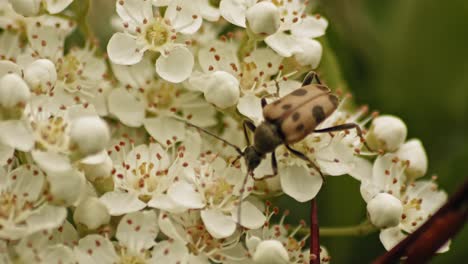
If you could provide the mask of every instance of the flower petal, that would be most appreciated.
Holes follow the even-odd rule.
[[[265,43],[266,42],[268,46],[278,53],[280,55],[284,57],[289,57],[298,52],[302,52],[302,48],[301,47],[298,43],[297,38],[291,35],[288,35],[283,32],[278,32],[274,34],[265,38]]]
[[[300,23],[294,23],[291,28],[291,33],[296,36],[306,38],[316,38],[321,36],[325,34],[325,31],[328,25],[328,21],[324,18],[322,17],[310,16],[305,17]]]
[[[246,18],[247,4],[248,1],[242,0],[221,0],[219,7],[220,9],[221,16],[229,22],[240,27],[246,28],[246,21],[245,23]]]
[[[8,160],[13,157],[14,152],[14,148],[10,147],[6,145],[0,144],[0,167],[1,167],[7,164]]]
[[[160,117],[147,119],[144,121],[144,125],[149,134],[163,146],[167,146],[184,139],[185,124],[182,122],[170,117],[164,116],[166,117]]]
[[[195,190],[194,186],[184,181],[180,181],[175,183],[171,186],[167,192],[169,197],[176,203],[183,206],[187,208],[196,209],[202,208],[205,206],[205,202],[203,201],[203,197],[200,193]]]
[[[183,34],[194,34],[201,27],[202,23],[202,18],[199,13],[198,1],[173,0],[168,6],[164,15],[164,18],[169,20],[171,22],[171,26],[177,31]]]
[[[251,202],[247,201],[244,200],[241,205],[242,206],[241,213],[241,219],[240,224],[244,227],[248,228],[249,229],[255,229],[259,228],[265,223],[266,219],[265,215],[253,204]],[[234,219],[238,219],[237,212],[237,208],[236,208],[232,215]]]
[[[283,191],[287,194],[295,199],[300,202],[304,202],[313,199],[316,195],[322,186],[323,180],[317,172],[313,175],[311,175],[311,169],[304,166],[292,165],[294,166],[279,167],[279,172],[281,184]]]
[[[116,10],[119,16],[126,22],[131,23],[135,25],[142,25],[144,20],[148,21],[153,18],[152,5],[151,1],[131,0],[125,0],[121,1],[116,1]]]
[[[42,169],[47,172],[62,172],[67,171],[71,169],[71,163],[68,156],[61,154],[49,151],[44,151],[35,150],[31,152],[31,153],[34,160],[39,166]]]
[[[138,63],[142,59],[144,52],[141,47],[138,46],[137,41],[135,37],[128,34],[122,33],[115,33],[111,38],[108,43],[107,48],[107,52],[110,60],[114,63],[124,65],[132,65]]]
[[[80,264],[85,264],[91,263],[88,261],[95,261],[93,263],[98,263],[109,264],[116,263],[120,260],[115,250],[114,246],[110,240],[104,237],[99,235],[92,234],[80,239],[77,248],[76,246],[75,252],[79,252],[77,255]],[[90,251],[93,254],[89,254]]]
[[[178,46],[170,50],[168,55],[162,55],[157,59],[156,64],[156,72],[164,79],[170,82],[175,83],[179,83],[185,80],[191,75],[194,64],[194,59],[193,55],[186,47],[182,46]]]
[[[156,213],[152,210],[148,211],[143,211],[135,212],[125,215],[121,220],[117,228],[116,236],[122,246],[126,247],[130,252],[137,255],[146,250],[150,248],[155,244],[155,240],[158,233],[157,222],[157,218]]]
[[[69,5],[74,1],[72,0],[46,0],[46,3],[47,11],[52,14],[56,14],[61,12]]]
[[[313,69],[317,68],[320,62],[322,55],[322,48],[321,44],[317,41],[312,39],[301,39],[297,38],[297,44],[301,47],[301,51],[297,52],[294,52],[295,59],[301,64],[301,65],[306,66],[310,65]]]
[[[34,138],[32,133],[23,121],[19,120],[9,120],[0,122],[0,142],[6,145],[19,150],[24,151],[30,151],[34,144]]]
[[[247,94],[242,97],[239,100],[238,105],[237,103],[237,108],[239,112],[253,121],[256,125],[260,124],[263,120],[263,113],[260,98],[256,96],[253,94]]]
[[[138,127],[142,125],[144,120],[145,114],[145,108],[144,103],[133,96],[133,95],[122,88],[119,88],[114,90],[109,94],[108,101],[109,112],[114,115],[123,123],[128,126],[133,127]]]
[[[236,224],[231,217],[216,209],[201,210],[201,217],[205,226],[207,230],[213,237],[218,239],[223,238],[231,236],[234,232],[236,228]]]
[[[135,194],[113,191],[115,192],[108,192],[100,197],[101,202],[106,206],[109,211],[109,214],[114,216],[137,211],[143,209],[147,205],[138,199],[137,194]]]
[[[189,254],[187,247],[182,243],[178,241],[171,241],[165,240],[156,244],[152,250],[152,254],[151,263],[188,263],[187,261]]]

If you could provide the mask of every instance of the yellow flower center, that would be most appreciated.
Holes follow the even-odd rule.
[[[149,24],[145,29],[144,34],[145,39],[151,50],[157,50],[162,46],[168,42],[169,42],[171,33],[170,30],[169,25],[166,24],[162,18],[160,18]]]

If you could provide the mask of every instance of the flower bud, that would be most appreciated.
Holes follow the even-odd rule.
[[[223,71],[216,71],[210,75],[209,84],[208,82],[207,87],[204,92],[205,97],[207,101],[222,109],[235,105],[238,102],[240,94],[239,87],[239,81],[235,77],[228,73]]]
[[[280,13],[277,7],[273,3],[264,1],[256,4],[249,8],[246,13],[246,18],[248,22],[248,26],[253,33],[261,35],[270,35],[275,33],[279,29],[280,25]]]
[[[408,166],[406,169],[406,173],[409,178],[415,179],[424,176],[426,173],[428,165],[428,161],[426,153],[424,148],[420,140],[416,139],[411,139],[402,145],[395,154],[402,160],[408,160],[409,162]]]
[[[370,220],[372,224],[381,229],[395,226],[399,224],[403,210],[403,206],[400,200],[391,195],[387,193],[378,193],[367,205],[367,210],[369,214]]]
[[[33,0],[11,0],[9,1],[15,11],[16,12],[24,16],[33,16],[39,13],[40,5],[41,5],[41,1]]]
[[[84,226],[90,230],[94,230],[105,224],[109,223],[110,219],[110,215],[107,208],[98,198],[94,197],[89,197],[81,202],[77,207],[73,214],[73,218],[75,222]]]
[[[27,66],[24,71],[24,79],[30,86],[34,90],[38,89],[42,90],[44,86],[44,88],[49,87],[54,85],[57,79],[57,75],[55,66],[50,60],[46,59],[38,59]]]
[[[254,262],[258,264],[282,264],[289,263],[289,257],[287,252],[283,245],[277,240],[266,240],[261,242],[257,247],[253,257]]]
[[[28,86],[24,80],[19,76],[15,74],[10,73],[3,76],[0,80],[0,106],[7,108],[12,108],[19,105],[24,104],[30,97],[30,90]]]
[[[111,172],[113,167],[113,163],[111,158],[105,153],[106,157],[101,161],[96,163],[92,162],[82,162],[82,167],[86,177],[89,181],[94,182],[96,179],[101,178],[106,178],[110,176],[111,176]]]
[[[84,155],[89,155],[98,153],[106,148],[110,139],[110,132],[107,123],[103,120],[97,116],[85,116],[76,119],[72,122],[70,134],[71,142],[78,147],[79,152]]]
[[[374,119],[370,128],[368,135],[366,139],[370,147],[374,149],[379,149],[392,152],[397,150],[404,142],[406,138],[407,134],[407,127],[401,119],[397,117],[386,115],[388,116],[380,116]]]

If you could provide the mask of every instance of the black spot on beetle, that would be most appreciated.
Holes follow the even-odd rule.
[[[293,121],[295,121],[299,120],[300,116],[300,113],[298,112],[294,112],[292,116]]]
[[[296,131],[300,132],[300,131],[304,130],[304,124],[300,124],[296,127]]]
[[[290,104],[284,104],[286,105],[282,105],[282,109],[287,110],[291,108],[293,106]]]
[[[333,107],[337,107],[339,102],[338,98],[337,97],[337,96],[330,94],[329,97],[330,102],[335,106]]]
[[[298,96],[302,96],[306,94],[307,94],[307,90],[300,88],[301,89],[297,89],[291,93],[291,95]]]
[[[312,113],[317,124],[321,123],[326,117],[323,109],[322,106],[317,105],[313,107],[312,112]]]

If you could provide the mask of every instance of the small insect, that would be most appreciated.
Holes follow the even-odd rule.
[[[273,175],[269,175],[262,178],[277,176],[278,169],[275,150],[278,146],[283,145],[294,155],[306,161],[319,172],[322,177],[323,177],[319,167],[303,153],[297,150],[293,149],[290,145],[300,141],[311,133],[326,133],[351,129],[356,129],[358,135],[363,143],[370,149],[365,142],[359,125],[355,123],[348,123],[321,129],[315,128],[334,112],[337,108],[339,101],[337,96],[331,93],[330,89],[326,86],[322,84],[317,74],[313,72],[309,72],[304,79],[302,87],[297,89],[285,96],[271,103],[267,104],[264,97],[261,102],[263,111],[264,121],[257,127],[249,120],[244,121],[243,125],[244,133],[248,146],[243,151],[237,146],[215,135],[208,131],[189,123],[188,125],[195,127],[235,148],[239,155],[235,161],[242,157],[245,159],[249,176],[253,175],[253,171],[258,167],[262,159],[266,158],[266,154],[271,153],[271,163],[273,171]],[[254,133],[253,142],[250,142],[250,138],[248,134],[248,130]],[[247,181],[247,176],[244,180],[243,189]],[[317,83],[312,83],[315,79]]]

